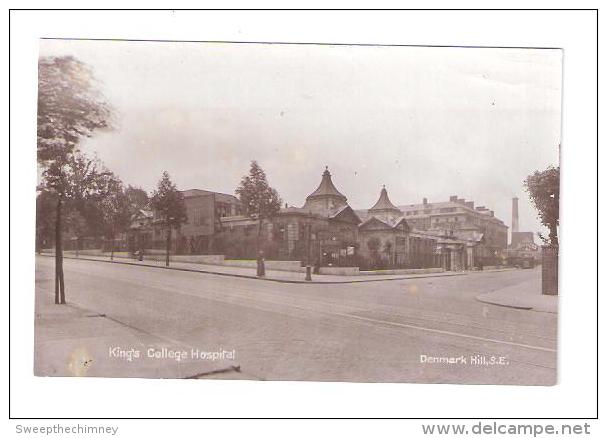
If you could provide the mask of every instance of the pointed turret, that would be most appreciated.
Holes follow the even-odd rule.
[[[344,195],[339,192],[332,182],[331,175],[328,169],[327,165],[322,175],[322,179],[317,189],[306,198],[307,202],[308,201],[315,198],[322,197],[336,197],[342,199],[344,202],[348,200]]]
[[[401,210],[396,207],[390,200],[386,189],[384,184],[381,190],[379,199],[368,211],[369,217],[375,217],[384,221],[388,223],[395,223],[398,218],[402,217],[403,214]]]
[[[403,214],[390,200],[386,189],[384,184],[380,193],[380,197],[373,207],[369,209],[370,212],[375,211],[393,211]]]
[[[331,178],[331,174],[327,165],[324,172],[323,172],[321,181],[317,189],[306,198],[306,202],[303,208],[311,211],[316,214],[320,214],[324,216],[328,216],[338,210],[338,209],[348,205],[346,196],[339,192],[333,183]]]

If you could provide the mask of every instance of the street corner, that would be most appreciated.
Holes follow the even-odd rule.
[[[558,313],[558,296],[550,295],[542,295],[539,284],[532,288],[526,288],[519,285],[512,287],[508,287],[477,295],[475,299],[483,303],[520,310],[527,310],[550,313]]]

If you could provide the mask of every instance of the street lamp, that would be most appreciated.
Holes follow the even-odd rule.
[[[170,251],[172,230],[172,226],[171,226],[174,219],[174,217],[170,215],[167,219],[167,241],[166,254],[166,258],[165,263],[166,267],[169,267],[169,257]]]
[[[142,229],[144,225],[143,221],[139,221],[139,226],[137,229],[137,238],[139,249],[138,259],[139,261],[143,261],[144,246],[145,235],[146,234],[142,235],[141,230]]]
[[[306,236],[306,272],[305,281],[312,281],[311,273],[312,267],[310,261],[311,255],[310,257],[311,249],[311,218],[310,220],[311,212],[307,217],[305,225],[307,229]]]

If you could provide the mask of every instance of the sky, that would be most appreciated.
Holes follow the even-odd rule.
[[[371,208],[384,184],[394,205],[445,201],[453,194],[494,210],[497,217],[510,227],[512,197],[518,197],[520,231],[545,232],[522,184],[527,174],[558,164],[561,123],[561,50],[527,49],[347,46],[168,42],[40,40],[40,56],[72,55],[91,66],[101,91],[112,107],[113,129],[96,133],[81,144],[84,151],[94,153],[126,183],[152,191],[165,169],[180,189],[198,188],[233,194],[242,176],[247,173],[251,160],[257,160],[282,198],[288,205],[301,206],[318,184],[327,165],[335,183],[354,209]]]

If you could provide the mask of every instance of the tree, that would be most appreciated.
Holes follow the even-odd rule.
[[[128,201],[135,211],[149,208],[149,197],[146,191],[141,188],[129,185],[124,191],[125,194],[128,199]]]
[[[392,256],[393,256],[392,252],[393,248],[393,244],[391,241],[387,240],[384,243],[383,250],[386,255],[388,259],[388,262],[391,266],[392,262]]]
[[[64,221],[67,229],[76,236],[76,244],[75,248],[70,248],[75,250],[76,257],[78,257],[81,246],[82,238],[89,234],[89,224],[80,210],[71,208],[70,211],[66,212]]]
[[[376,267],[378,263],[379,253],[382,243],[381,241],[378,237],[375,236],[371,237],[367,240],[367,247],[369,250],[371,255],[373,266]]]
[[[187,222],[187,213],[183,193],[177,190],[175,184],[171,181],[168,173],[164,171],[150,202],[151,206],[155,213],[161,225],[167,231],[166,244],[166,266],[169,266],[169,254],[171,245],[172,229],[174,228],[178,229],[183,224]]]
[[[109,107],[98,92],[92,72],[88,66],[70,55],[63,57],[43,57],[39,58],[38,73],[37,149],[37,158],[42,174],[42,188],[56,195],[55,224],[55,304],[65,304],[65,288],[63,272],[62,231],[62,219],[64,204],[67,200],[75,199],[91,190],[96,190],[94,180],[98,175],[96,167],[91,161],[78,154],[78,146],[82,138],[89,137],[97,130],[108,127]]]
[[[122,183],[117,177],[113,177],[108,180],[107,195],[100,200],[99,207],[100,215],[102,219],[103,226],[102,226],[104,237],[109,238],[110,242],[110,259],[113,261],[116,234],[127,230],[130,224],[130,221],[135,209],[123,187]]]
[[[36,201],[36,250],[39,254],[43,248],[44,249],[54,244],[54,228],[55,222],[53,218],[57,201],[55,194],[46,190],[42,190],[37,194]]]
[[[536,171],[525,179],[524,184],[527,191],[534,205],[538,212],[538,217],[543,225],[547,227],[549,231],[549,236],[545,239],[540,233],[540,238],[545,242],[558,247],[558,236],[557,232],[559,224],[560,168],[558,167],[549,166],[545,171]]]
[[[260,238],[263,220],[271,218],[279,212],[282,201],[276,190],[270,187],[265,173],[256,161],[252,161],[250,167],[249,174],[244,176],[241,181],[235,192],[238,196],[245,209],[245,214],[252,218],[257,218],[258,222],[257,239],[256,245],[258,254],[260,251]]]
[[[39,189],[51,192],[55,195],[57,202],[55,213],[55,249],[56,257],[55,304],[65,304],[65,288],[63,272],[63,222],[64,208],[68,213],[72,209],[77,209],[84,218],[92,216],[81,214],[85,211],[84,206],[93,199],[100,199],[107,195],[108,182],[113,175],[108,170],[104,168],[98,160],[89,158],[85,155],[77,152],[73,152],[63,159],[52,162],[42,174],[42,183]]]
[[[91,69],[85,64],[70,55],[61,57],[40,57],[38,68],[38,100],[37,123],[37,145],[38,161],[42,163],[51,162],[63,158],[76,150],[81,138],[90,137],[95,130],[108,127],[108,122],[110,113],[108,104],[104,100],[96,87],[96,82]]]

